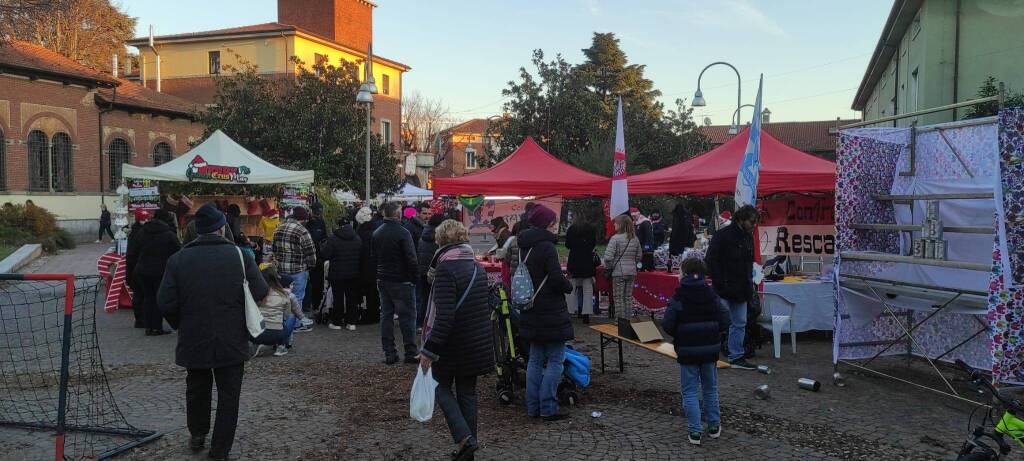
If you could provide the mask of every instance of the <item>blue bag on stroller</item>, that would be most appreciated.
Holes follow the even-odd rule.
[[[585,355],[577,351],[570,346],[566,346],[565,351],[565,373],[573,383],[582,388],[589,386],[590,380],[590,375],[591,367],[589,358]]]

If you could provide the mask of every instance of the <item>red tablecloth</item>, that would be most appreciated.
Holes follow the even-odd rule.
[[[665,308],[679,283],[678,274],[659,271],[639,272],[635,278],[633,296],[636,302],[649,311],[660,311]],[[604,266],[599,266],[596,272],[595,291],[608,292],[610,288],[606,279],[603,275]]]
[[[119,308],[131,308],[132,304],[132,294],[126,280],[125,258],[115,252],[108,252],[100,257],[97,263],[97,269],[106,282],[107,291],[105,300],[104,307],[107,312],[111,312]],[[110,272],[113,267],[113,273]]]

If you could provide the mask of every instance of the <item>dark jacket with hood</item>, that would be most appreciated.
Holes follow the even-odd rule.
[[[465,244],[453,244],[442,248],[441,252],[462,251],[468,255],[455,259],[440,260],[436,265],[432,290],[435,313],[434,321],[422,349],[423,353],[435,360],[433,364],[435,375],[477,376],[490,373],[494,368],[492,325],[490,320],[491,310],[488,304],[487,272],[473,259],[472,249]],[[466,294],[462,304],[455,310],[462,295]],[[475,280],[473,276],[475,267],[476,273]]]
[[[322,217],[311,216],[305,225],[306,228],[318,252],[319,252],[323,243],[330,237],[325,223]]]
[[[593,263],[593,254],[596,244],[595,228],[587,224],[574,223],[567,229],[565,239],[565,245],[569,250],[567,265],[567,270],[573,278],[588,278],[595,276],[595,267]]]
[[[262,276],[254,259],[243,252],[243,260],[239,260],[239,251],[235,244],[215,234],[203,234],[170,258],[157,298],[158,306],[170,325],[179,331],[176,352],[176,364],[186,368],[218,368],[241,364],[249,358],[249,334],[246,327],[242,286],[243,275],[248,282],[253,298],[258,302],[268,294],[268,287]]]
[[[126,253],[125,257],[126,271],[127,276],[131,279],[134,275],[134,270],[138,261],[141,241],[142,241],[142,224],[135,222],[131,226],[128,235]]]
[[[725,332],[729,325],[729,312],[721,306],[714,291],[706,285],[704,275],[684,277],[668,305],[662,324],[663,330],[674,338],[673,342],[677,357],[677,362],[681,364],[699,364],[712,363],[718,360],[721,347],[721,333]]]
[[[176,235],[167,223],[158,219],[152,219],[143,224],[138,245],[138,257],[134,269],[137,275],[149,277],[159,277],[163,276],[168,259],[174,254],[180,250],[181,246]]]
[[[518,234],[517,240],[521,255],[521,264],[526,264],[536,292],[532,308],[521,313],[521,334],[524,339],[531,342],[546,343],[571,340],[575,337],[564,294],[570,293],[572,289],[570,282],[563,276],[556,248],[557,237],[546,229],[530,228]],[[548,281],[543,282],[546,276]]]
[[[386,219],[382,225],[373,233],[372,251],[376,259],[377,280],[400,283],[416,283],[419,279],[419,267],[416,252],[411,235],[401,222],[395,219]]]
[[[435,230],[435,226],[428,225],[423,228],[420,237],[420,242],[417,251],[417,256],[419,267],[419,273],[420,277],[425,277],[430,267],[433,258],[438,248],[436,241]]]
[[[687,209],[681,205],[677,205],[673,211],[673,219],[670,237],[669,252],[672,255],[678,255],[682,254],[684,249],[692,246],[696,238],[691,215]]]
[[[712,278],[715,290],[720,297],[734,302],[751,301],[753,293],[752,272],[753,258],[753,244],[752,235],[742,230],[738,223],[734,222],[714,234],[709,245],[705,260]]]
[[[362,252],[362,242],[351,225],[347,224],[334,230],[330,237],[321,245],[320,251],[322,259],[330,262],[327,277],[332,280],[347,280],[357,278],[362,268],[361,258]]]

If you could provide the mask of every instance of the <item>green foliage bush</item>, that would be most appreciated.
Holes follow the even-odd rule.
[[[56,217],[46,209],[35,205],[17,205],[8,203],[0,207],[0,245],[7,246],[17,246],[29,243],[40,243],[46,252],[53,252],[60,248],[74,248],[75,244],[73,237],[65,230],[58,228],[56,222]]]

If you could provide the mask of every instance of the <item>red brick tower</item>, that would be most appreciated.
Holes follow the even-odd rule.
[[[372,12],[376,5],[366,0],[278,0],[278,22],[295,26],[325,37],[356,50],[365,51],[372,39]]]

